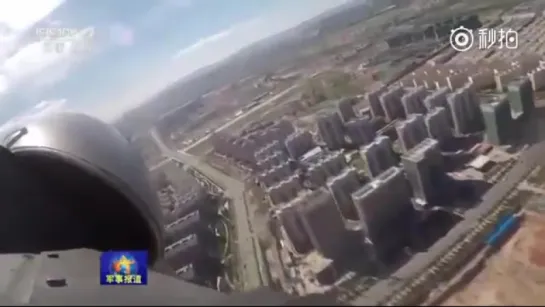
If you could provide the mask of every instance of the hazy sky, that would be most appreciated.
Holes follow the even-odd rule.
[[[200,67],[222,59],[250,43],[293,26],[347,0],[64,0],[0,0],[0,124],[21,113],[34,113],[38,110],[66,108],[87,112],[107,120],[116,116],[121,112],[138,104],[170,82]],[[36,33],[38,27],[94,28],[94,37],[89,52],[71,52],[55,53],[46,49]]]

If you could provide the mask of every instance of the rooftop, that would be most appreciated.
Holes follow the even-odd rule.
[[[301,261],[306,264],[312,273],[316,274],[321,272],[325,269],[332,265],[333,261],[333,260],[323,257],[320,253],[316,251],[312,251]]]
[[[318,146],[317,146],[305,153],[301,158],[302,161],[304,161],[312,158],[316,156],[322,155],[324,152],[322,148]]]
[[[438,141],[434,139],[428,138],[426,138],[421,142],[404,155],[403,154],[403,158],[408,160],[415,161],[419,161],[423,159],[426,152],[430,149],[434,147],[438,146]]]

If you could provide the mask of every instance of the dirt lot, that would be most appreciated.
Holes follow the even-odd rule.
[[[545,215],[528,212],[521,227],[496,255],[489,259],[484,270],[479,273],[472,282],[463,289],[455,293],[442,305],[473,306],[493,305],[497,306],[514,305],[542,305],[545,299]]]

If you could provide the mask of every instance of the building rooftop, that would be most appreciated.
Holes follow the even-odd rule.
[[[333,264],[333,260],[323,257],[319,252],[314,250],[307,255],[305,257],[302,261],[303,263],[307,265],[310,270],[313,274],[317,274],[321,272]]]
[[[301,161],[311,160],[312,159],[318,156],[322,156],[324,153],[323,149],[321,147],[317,146],[307,152],[301,157]]]
[[[375,178],[371,181],[353,193],[353,197],[362,197],[374,190],[378,188],[386,181],[402,172],[401,168],[397,167],[391,167],[385,171],[380,174]]]
[[[404,155],[403,154],[403,158],[408,160],[415,161],[415,162],[420,161],[424,158],[424,154],[428,149],[438,145],[438,141],[434,139],[430,138],[426,138],[421,142]]]
[[[484,168],[491,160],[488,156],[482,155],[480,155],[477,157],[469,163],[469,166],[475,169],[480,170]]]
[[[199,216],[199,211],[194,211],[184,216],[169,224],[165,227],[166,230],[170,229],[185,221],[192,219],[197,219],[197,221],[200,217]]]
[[[485,108],[486,106],[487,105],[492,105],[496,104],[496,105],[501,102],[507,101],[507,95],[503,94],[487,94],[483,95],[479,95],[481,106],[482,104]]]

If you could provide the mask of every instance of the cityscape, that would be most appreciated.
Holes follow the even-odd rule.
[[[295,296],[324,295],[342,304],[365,306],[440,305],[530,305],[544,302],[540,284],[545,268],[545,167],[541,159],[545,148],[545,39],[545,4],[541,1],[483,1],[479,3],[415,0],[365,4],[370,14],[358,22],[320,36],[320,49],[272,72],[247,77],[208,91],[195,100],[185,101],[157,117],[149,131],[132,136],[132,142],[142,153],[163,211],[167,262],[181,279],[226,293],[245,292],[266,287]],[[480,48],[476,45],[461,52],[452,47],[451,32],[461,27],[476,35],[480,29],[510,29],[518,34],[518,48]]]

